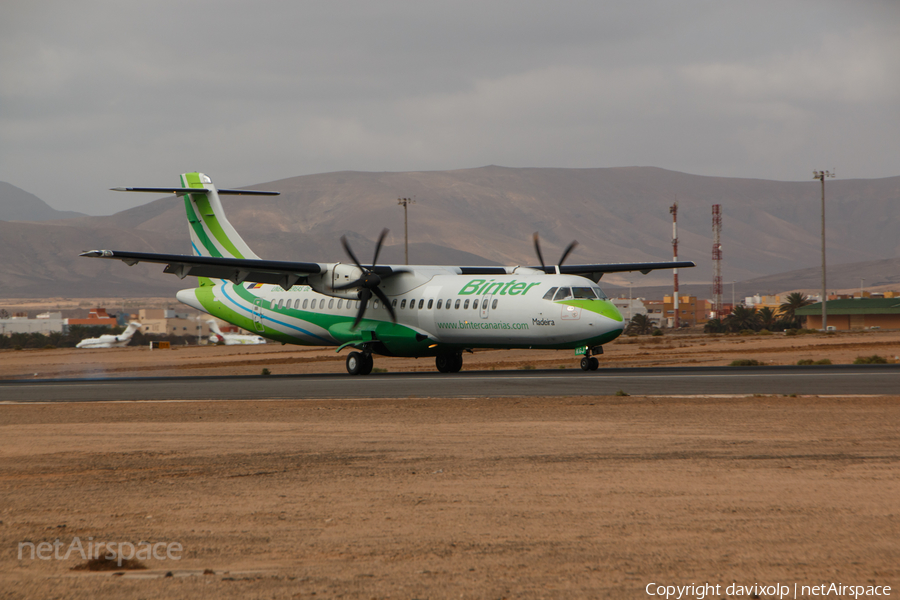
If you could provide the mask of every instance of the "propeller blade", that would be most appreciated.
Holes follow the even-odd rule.
[[[378,256],[384,240],[389,231],[386,227],[382,231],[377,242],[372,263],[373,269],[377,262]]]
[[[366,270],[362,266],[350,247],[349,243],[347,241],[346,236],[341,236],[341,242],[345,251],[355,263],[357,267],[361,270],[365,272]]]
[[[542,255],[540,247],[539,238],[538,232],[534,232],[533,237],[534,244],[535,250],[541,264],[542,269],[546,270],[545,264]]]
[[[354,330],[357,328],[365,313],[367,307],[367,303],[372,294],[371,295],[371,291],[364,287],[360,292],[360,308],[355,319],[351,329]]]
[[[381,300],[386,308],[390,314],[393,322],[396,323],[397,321],[396,315],[394,310],[388,298],[380,288],[377,287],[373,289],[374,294]]]
[[[573,240],[565,250],[562,255],[557,265],[562,265],[564,261],[573,249],[578,246],[577,240]]]

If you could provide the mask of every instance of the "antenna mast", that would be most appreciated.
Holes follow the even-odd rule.
[[[715,319],[721,319],[725,316],[724,311],[722,298],[723,294],[722,269],[721,263],[722,259],[721,236],[722,220],[720,203],[712,205],[712,219],[713,241],[712,251],[713,271],[713,288],[712,292],[713,298]]]
[[[674,307],[674,319],[673,324],[675,329],[679,329],[679,296],[678,273],[678,268],[673,268],[674,280],[674,293],[673,297]],[[673,216],[673,249],[674,261],[677,262],[678,258],[677,216],[677,200],[670,208],[670,212]]]

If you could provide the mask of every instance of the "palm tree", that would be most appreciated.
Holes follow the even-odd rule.
[[[755,331],[759,329],[759,315],[754,307],[747,307],[742,305],[734,306],[733,312],[725,318],[725,323],[732,331],[736,332],[744,330],[753,330]]]
[[[799,328],[800,320],[795,314],[795,310],[808,305],[813,304],[813,301],[804,294],[800,292],[793,292],[788,295],[785,302],[780,305],[778,314],[784,319],[790,321]]]
[[[634,314],[625,331],[626,335],[638,335],[651,334],[655,327],[653,321],[645,314]]]
[[[728,329],[720,319],[714,318],[708,321],[704,326],[704,333],[725,333]]]
[[[771,331],[774,327],[777,319],[777,312],[769,307],[762,307],[757,312],[760,327]]]

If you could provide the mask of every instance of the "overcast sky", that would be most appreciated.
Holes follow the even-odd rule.
[[[203,170],[224,188],[319,172],[448,170],[493,164],[514,167],[573,167],[654,166],[701,175],[811,181],[812,169],[836,169],[840,178],[873,178],[900,175],[900,1],[759,1],[469,1],[180,1],[5,0],[0,8],[0,179],[37,195],[56,208],[107,215],[151,199],[105,191],[112,186],[175,186],[182,171]]]

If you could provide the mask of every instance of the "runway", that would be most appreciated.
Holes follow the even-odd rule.
[[[900,395],[900,365],[839,365],[807,367],[726,367],[602,369],[596,372],[567,370],[521,371],[469,371],[451,375],[438,373],[384,373],[355,378],[346,374],[219,377],[187,377],[51,380],[17,380],[0,382],[0,402],[82,402],[115,401],[206,400],[377,398],[432,397],[441,398],[490,397],[585,396],[614,395],[620,391],[630,395],[655,395],[668,396],[733,394],[738,395]]]

